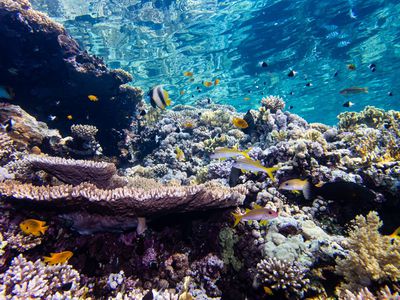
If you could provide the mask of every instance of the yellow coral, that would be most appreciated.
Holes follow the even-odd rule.
[[[398,281],[400,278],[400,242],[397,240],[391,241],[391,237],[382,235],[378,231],[382,224],[376,212],[370,212],[366,218],[363,216],[357,216],[353,224],[346,242],[346,247],[349,251],[348,255],[344,258],[336,258],[336,272],[340,275],[344,276],[345,282],[339,288],[339,290],[347,289],[353,291],[355,291],[372,283],[383,283],[387,281]]]

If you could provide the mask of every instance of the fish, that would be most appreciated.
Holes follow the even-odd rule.
[[[246,101],[251,100],[249,99],[251,98],[247,97],[242,98]]]
[[[337,77],[339,73],[339,72],[340,71],[336,70],[333,76],[333,77]]]
[[[14,93],[12,88],[4,86],[0,86],[0,99],[12,100],[14,97]]]
[[[388,93],[388,96],[393,96],[393,94],[390,90]]]
[[[278,189],[283,190],[291,190],[289,191],[298,190],[302,190],[306,184],[307,182],[307,180],[295,179],[291,179],[286,181],[281,184],[280,185]]]
[[[210,155],[210,158],[213,159],[218,159],[235,158],[239,156],[242,156],[248,159],[251,159],[248,153],[251,149],[249,149],[245,151],[241,151],[237,149],[233,148],[229,148],[221,147],[220,148],[216,148],[214,153]]]
[[[50,253],[50,257],[46,256],[43,257],[45,262],[49,263],[51,265],[57,264],[61,264],[65,263],[73,256],[73,252],[69,251],[62,251],[64,252],[54,253]]]
[[[291,105],[287,108],[292,109],[295,107],[292,105]]]
[[[263,286],[263,289],[266,295],[271,296],[273,295],[273,293],[272,289],[266,286]]]
[[[5,131],[8,132],[10,132],[13,128],[13,127],[16,123],[16,121],[11,118],[9,119],[3,123],[1,124],[0,122],[0,128]]]
[[[88,99],[93,102],[97,102],[99,100],[97,96],[95,95],[88,95]]]
[[[286,75],[289,77],[295,77],[296,76],[298,72],[294,71],[295,70],[290,70],[290,72]]]
[[[304,85],[308,87],[312,86],[312,83],[311,82],[308,82]]]
[[[231,213],[234,217],[234,223],[233,227],[237,226],[239,222],[243,221],[247,221],[251,224],[252,221],[260,221],[260,225],[266,225],[268,220],[276,218],[279,214],[278,212],[268,208],[263,207],[259,205],[255,204],[253,209],[252,210],[248,209],[247,208],[244,214],[238,213]]]
[[[263,62],[262,61],[260,65],[262,65],[260,66],[264,68],[268,67],[268,63],[264,61]]]
[[[392,234],[388,235],[391,239],[400,239],[400,227],[398,227]]]
[[[366,87],[349,87],[351,88],[347,88],[340,91],[339,93],[343,95],[358,94],[368,93],[368,88]]]
[[[215,86],[219,84],[220,83],[220,79],[216,78],[218,79],[215,79],[214,84]]]
[[[350,101],[348,101],[346,102],[341,106],[349,108],[350,107],[356,104]]]
[[[175,149],[176,155],[176,159],[179,161],[185,161],[185,156],[183,150],[182,150],[177,146]]]
[[[20,229],[26,234],[28,235],[39,236],[45,234],[45,233],[48,228],[45,221],[41,221],[36,219],[26,219],[19,224]]]
[[[52,121],[56,120],[57,117],[53,115],[49,115],[48,118],[51,122]]]
[[[206,81],[202,83],[204,84],[203,85],[206,87],[210,87],[214,84],[210,81]]]
[[[328,182],[323,184],[319,186],[313,185],[309,179],[307,181],[302,189],[303,195],[306,200],[312,200],[319,196],[327,200],[331,200],[341,202],[347,202],[366,201],[371,202],[376,199],[376,194],[369,189],[361,185],[351,182],[342,181],[332,182]]]
[[[167,106],[171,105],[171,101],[169,97],[169,95],[167,91],[163,89],[162,85],[158,85],[154,87],[149,91],[148,95],[150,98],[150,102],[152,106],[152,107],[156,108],[157,107],[161,109],[165,109]]]
[[[248,127],[249,126],[247,122],[243,119],[238,117],[234,117],[232,121],[233,125],[239,128],[244,129]]]
[[[371,72],[375,72],[376,70],[376,64],[373,63],[368,66],[371,71]]]
[[[187,71],[182,74],[187,77],[192,77],[193,76],[193,72]]]
[[[259,161],[255,161],[248,158],[244,158],[246,159],[237,159],[233,165],[231,166],[240,169],[243,171],[248,171],[258,173],[258,172],[262,172],[267,173],[271,180],[275,181],[275,179],[272,173],[280,169],[277,167],[272,167],[268,168],[263,166]]]
[[[180,92],[180,95],[184,95],[185,93],[184,89],[183,91],[182,89]]]
[[[71,115],[67,115],[67,119],[70,120],[74,119],[73,118],[73,116]]]
[[[347,69],[352,71],[356,70],[356,68],[355,64],[347,64]]]

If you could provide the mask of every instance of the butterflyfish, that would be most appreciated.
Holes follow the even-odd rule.
[[[168,92],[164,90],[162,85],[158,85],[154,87],[149,91],[148,95],[150,98],[150,102],[152,106],[152,107],[156,108],[157,107],[161,109],[165,109],[167,106],[171,105],[171,100],[170,100]]]

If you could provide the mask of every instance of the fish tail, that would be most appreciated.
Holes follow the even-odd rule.
[[[370,92],[368,91],[368,87],[366,87],[365,90],[366,93]]]
[[[390,235],[388,236],[391,238],[395,238],[400,239],[400,227],[399,227]]]
[[[51,262],[52,261],[52,257],[44,256],[43,255],[44,262]]]
[[[42,229],[41,227],[40,232],[44,235],[49,226],[42,226]]]
[[[237,226],[237,224],[241,221],[242,217],[242,215],[238,213],[232,213],[232,214],[234,217],[235,218],[233,227]]]
[[[273,172],[275,172],[281,168],[276,167],[272,167],[270,168],[265,168],[267,174],[273,182],[274,180],[275,182],[275,179],[273,175]]]
[[[311,181],[309,180],[307,180],[307,181],[303,187],[303,195],[306,200],[310,200],[314,199],[317,195],[317,187],[313,185]]]

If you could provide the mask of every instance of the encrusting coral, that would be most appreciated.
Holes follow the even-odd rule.
[[[352,291],[356,291],[361,288],[370,286],[373,283],[382,284],[390,282],[398,282],[400,279],[400,242],[396,239],[380,234],[378,230],[383,224],[380,220],[376,212],[370,212],[366,217],[357,215],[344,246],[348,250],[348,254],[343,258],[336,258],[336,273],[345,277],[345,283],[340,286],[340,289],[348,289]]]

